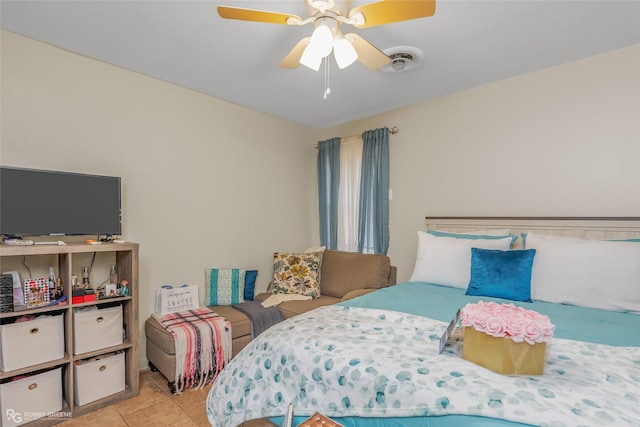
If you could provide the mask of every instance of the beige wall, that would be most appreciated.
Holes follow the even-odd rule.
[[[152,312],[154,288],[162,284],[203,284],[204,267],[245,265],[260,268],[259,288],[265,288],[271,271],[271,256],[274,250],[297,250],[318,242],[314,142],[328,137],[353,135],[380,126],[398,126],[401,132],[391,137],[391,242],[389,254],[402,282],[410,277],[415,257],[417,229],[423,229],[425,215],[640,216],[640,45],[496,83],[320,132],[93,60],[85,58],[2,31],[0,164],[116,175],[123,177],[124,236],[141,244],[141,323]],[[145,348],[141,342],[141,367],[146,367]]]
[[[311,225],[315,212],[315,195],[309,195],[309,189],[315,186],[315,152],[308,128],[132,72],[67,52],[17,35],[3,31],[1,43],[1,104],[0,163],[6,165],[122,176],[124,238],[140,243],[140,324],[153,312],[155,289],[163,284],[199,284],[204,294],[204,267],[250,267],[259,269],[258,287],[265,290],[272,271],[272,255],[275,250],[300,250],[310,245],[318,233]],[[107,270],[95,269],[91,277],[94,283],[106,279]],[[146,367],[145,346],[141,339],[141,368]]]
[[[407,281],[412,272],[417,244],[416,230],[424,229],[424,216],[433,216],[640,216],[640,45],[631,47],[469,90],[407,108],[318,132],[318,139],[359,134],[364,130],[385,126],[397,126],[401,131],[390,139],[392,201],[390,208],[390,255],[392,263],[398,266],[398,280]]]

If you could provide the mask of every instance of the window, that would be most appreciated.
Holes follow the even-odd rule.
[[[318,179],[321,244],[330,249],[337,249],[367,253],[387,253],[389,238],[388,218],[389,214],[389,165],[388,128],[381,128],[364,132],[361,137],[335,138],[318,143]]]

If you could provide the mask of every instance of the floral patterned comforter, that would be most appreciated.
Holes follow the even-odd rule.
[[[547,362],[543,376],[502,376],[462,359],[455,346],[438,355],[438,343],[447,323],[424,317],[378,309],[326,306],[287,320],[267,330],[237,355],[218,377],[210,390],[207,401],[208,419],[213,426],[236,426],[245,420],[283,415],[289,403],[294,402],[296,415],[310,415],[317,411],[331,417],[398,417],[467,414],[547,426],[636,426],[640,419],[640,348],[610,346],[554,338],[547,346]]]

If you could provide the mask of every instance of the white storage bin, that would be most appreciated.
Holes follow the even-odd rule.
[[[0,325],[0,368],[5,372],[63,358],[64,354],[64,337],[63,314],[49,316],[42,316],[30,321]]]
[[[61,368],[49,371],[11,382],[0,384],[0,411],[2,415],[2,426],[11,427],[23,424],[45,417],[62,410],[63,401],[62,394]]]
[[[122,305],[109,308],[86,311],[74,311],[73,315],[74,333],[74,354],[76,355],[98,350],[117,345],[122,344],[123,340],[123,316]]]
[[[78,365],[74,365],[74,380],[75,390],[74,397],[77,405],[83,405],[125,390],[125,357],[124,352],[104,358],[88,362]]]

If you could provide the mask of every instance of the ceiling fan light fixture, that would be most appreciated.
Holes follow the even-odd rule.
[[[341,34],[337,34],[334,39],[333,50],[335,59],[337,64],[340,69],[343,69],[354,63],[358,59],[358,55],[354,47],[351,42],[344,38]]]
[[[303,65],[315,71],[318,71],[322,61],[322,56],[318,54],[314,49],[310,49],[311,44],[309,44],[303,52],[299,62]]]
[[[290,25],[303,25],[314,23],[313,35],[302,38],[279,64],[279,67],[293,69],[302,64],[317,71],[321,65],[322,59],[328,56],[333,49],[339,68],[345,68],[357,60],[372,71],[380,70],[397,72],[406,70],[416,65],[422,59],[410,53],[392,56],[382,51],[355,33],[347,33],[344,37],[347,41],[341,41],[342,35],[340,29],[342,23],[360,28],[368,28],[387,24],[432,16],[435,12],[435,0],[376,0],[372,2],[351,7],[352,0],[304,0],[307,6],[307,18],[303,19],[293,14],[226,6],[217,6],[218,13],[222,18],[229,19]]]
[[[330,17],[320,17],[315,22],[315,28],[311,36],[310,42],[304,50],[300,59],[300,64],[304,65],[316,71],[318,71],[323,58],[329,56],[334,47],[334,35],[338,30],[338,25],[336,20]]]
[[[307,49],[311,49],[315,51],[319,55],[322,57],[326,57],[331,53],[333,45],[333,32],[331,28],[323,22],[319,22],[312,34],[310,43]]]

